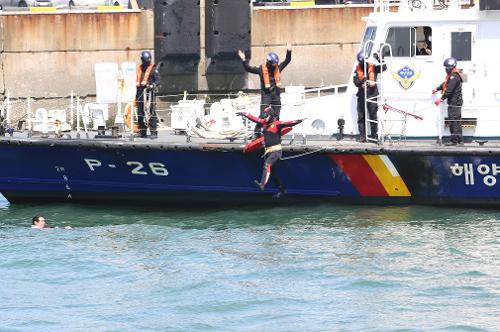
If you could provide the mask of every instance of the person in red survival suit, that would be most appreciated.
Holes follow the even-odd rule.
[[[278,198],[287,193],[280,178],[274,171],[276,164],[281,158],[282,154],[281,137],[281,130],[286,127],[291,127],[301,123],[303,119],[288,121],[280,121],[273,111],[271,107],[267,107],[261,114],[262,117],[257,117],[245,112],[239,112],[236,114],[243,116],[256,123],[261,125],[262,127],[264,138],[264,150],[265,148],[264,158],[265,158],[262,177],[260,182],[256,180],[253,182],[263,191],[271,175],[275,183],[279,190],[279,192],[273,197]]]

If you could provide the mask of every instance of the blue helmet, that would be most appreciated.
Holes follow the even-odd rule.
[[[448,73],[450,71],[457,66],[457,61],[454,57],[450,57],[450,58],[445,59],[443,65]]]
[[[356,57],[358,62],[361,63],[365,61],[365,55],[363,51],[359,51],[361,52],[358,52]]]
[[[151,52],[146,50],[141,52],[141,56],[140,57],[142,62],[145,63],[150,63],[152,58]]]
[[[271,64],[273,65],[277,65],[279,62],[279,58],[277,54],[273,52],[270,52],[266,57],[266,61]]]

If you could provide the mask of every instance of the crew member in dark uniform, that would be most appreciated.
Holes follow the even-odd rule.
[[[141,64],[137,70],[136,88],[137,86],[136,99],[138,114],[138,125],[141,137],[147,137],[147,128],[149,127],[151,135],[151,138],[157,138],[158,133],[157,130],[157,116],[155,108],[156,104],[155,100],[156,94],[156,89],[160,82],[160,77],[155,65],[152,62],[152,54],[148,51],[143,51],[141,54]],[[144,99],[146,94],[150,101],[150,106],[149,110],[144,109]],[[144,121],[145,111],[150,111],[149,112],[149,120],[146,126]]]
[[[281,130],[286,127],[291,127],[301,123],[303,119],[291,121],[279,121],[271,107],[267,107],[262,113],[260,117],[256,117],[248,113],[242,112],[237,113],[262,126],[264,138],[265,158],[262,177],[260,182],[256,180],[254,181],[261,191],[264,189],[271,175],[276,186],[279,188],[279,192],[273,197],[278,198],[286,192],[281,180],[274,170],[277,162],[281,159],[282,154],[281,137]]]
[[[285,60],[281,63],[279,63],[279,58],[277,54],[273,52],[269,53],[266,57],[266,63],[258,67],[250,66],[249,64],[249,60],[246,59],[245,54],[242,50],[237,51],[244,67],[247,72],[259,75],[261,84],[261,99],[260,118],[265,118],[264,111],[268,106],[272,106],[275,118],[279,119],[281,107],[280,90],[282,84],[281,79],[281,73],[290,62],[292,53],[290,43],[287,46],[287,51]],[[260,137],[262,125],[257,122],[255,129],[255,135]]]
[[[363,50],[357,53],[357,59],[358,63],[354,73],[353,82],[358,89],[357,95],[357,108],[359,137],[358,142],[366,142],[365,113],[365,100],[370,99],[367,103],[368,118],[373,121],[377,121],[377,112],[378,108],[377,101],[375,97],[379,94],[376,82],[378,74],[387,69],[386,64],[381,64],[378,54],[374,52],[374,58],[379,62],[378,66],[372,63],[365,63],[365,56]],[[370,122],[370,137],[374,139],[378,139],[378,126],[377,122]],[[368,84],[366,88],[366,96],[365,93],[365,85]]]
[[[457,60],[452,57],[445,59],[443,64],[447,74],[444,82],[431,92],[434,94],[438,91],[442,91],[442,97],[434,102],[437,107],[445,100],[447,100],[448,106],[448,116],[451,136],[449,142],[444,145],[454,146],[459,145],[463,145],[462,127],[461,120],[461,108],[463,104],[462,91],[462,78],[459,73],[457,67]]]

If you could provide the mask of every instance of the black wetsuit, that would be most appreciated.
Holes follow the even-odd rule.
[[[358,89],[357,96],[358,127],[360,138],[364,142],[366,133],[365,122],[365,99],[369,99],[370,101],[366,103],[368,116],[370,120],[377,121],[377,113],[378,109],[376,97],[379,93],[377,85],[367,87],[365,97],[365,89],[363,86],[367,80],[368,74],[366,71],[368,71],[369,65],[364,66],[363,64],[358,64],[364,69],[364,78],[361,80],[355,70],[353,82]],[[374,75],[374,81],[376,81],[379,73],[386,70],[388,66],[384,65],[373,65]],[[378,128],[377,122],[370,122],[371,135],[370,136],[375,139],[377,138]]]
[[[140,132],[141,137],[146,137],[148,125],[152,136],[157,136],[157,120],[155,96],[156,96],[155,89],[160,83],[160,76],[155,66],[152,70],[147,80],[147,84],[143,85],[137,86],[136,99],[137,104],[138,120],[138,124]],[[149,94],[148,96],[150,101],[149,120],[147,126],[144,122],[145,113],[144,106],[144,94]],[[141,76],[141,82],[146,70],[147,70],[148,65],[141,64],[140,67],[142,73]],[[152,87],[149,89],[146,87],[148,86]]]
[[[249,64],[249,59],[242,61],[244,67],[247,72],[259,75],[260,79],[261,87],[261,100],[260,117],[263,118],[265,113],[264,110],[271,104],[273,111],[276,118],[279,119],[280,111],[281,110],[280,87],[277,87],[273,73],[274,69],[272,65],[267,65],[269,74],[269,80],[271,87],[266,89],[262,70],[261,66],[257,67],[251,66]],[[285,68],[291,61],[291,50],[287,50],[286,56],[285,60],[278,65],[281,73]],[[257,123],[255,129],[255,133],[260,133],[262,126],[260,123]]]
[[[281,131],[283,128],[295,126],[304,120],[283,121],[275,120],[267,123],[265,119],[254,117],[253,115],[246,113],[239,113],[254,122],[262,125],[263,129],[265,153],[265,159],[261,181],[260,182],[256,182],[261,190],[264,189],[270,176],[272,176],[274,182],[279,189],[279,194],[285,194],[285,189],[281,180],[274,170],[275,164],[280,160],[282,155],[281,144]]]
[[[439,91],[443,91],[441,99],[443,100],[447,100],[448,106],[448,116],[451,138],[450,136],[450,141],[455,144],[459,144],[463,143],[462,127],[461,120],[461,108],[463,104],[462,91],[462,79],[460,75],[457,71],[452,71],[449,76],[448,74],[446,80],[435,90]],[[442,90],[446,84],[446,91]]]

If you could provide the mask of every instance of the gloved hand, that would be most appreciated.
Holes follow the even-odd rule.
[[[150,84],[146,86],[146,90],[148,91],[152,91],[155,87],[155,86],[154,84]]]
[[[235,114],[239,116],[243,116],[246,114],[243,112],[236,112]]]
[[[242,50],[238,50],[238,54],[239,58],[243,61],[246,61],[246,57],[244,52]]]
[[[444,101],[442,99],[438,99],[433,103],[437,106],[441,106],[439,105]]]
[[[375,52],[373,55],[374,59],[380,62],[380,59],[378,53]]]
[[[438,90],[437,89],[433,89],[432,92],[432,94],[435,94]]]

